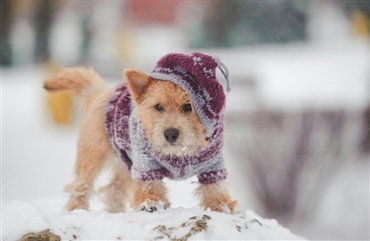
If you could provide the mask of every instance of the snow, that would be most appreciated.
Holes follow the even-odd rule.
[[[259,100],[265,107],[292,110],[298,110],[306,108],[327,109],[342,109],[362,110],[369,102],[368,90],[369,48],[367,40],[363,39],[354,39],[332,46],[325,46],[309,43],[294,44],[281,46],[272,45],[268,46],[244,48],[232,50],[216,50],[210,53],[220,57],[228,66],[230,73],[232,91],[228,96],[226,111],[231,112],[244,112],[248,109],[247,100]],[[257,94],[252,95],[246,86],[239,85],[248,78],[255,81]]]
[[[48,226],[44,218],[43,212],[36,206],[26,202],[20,201],[13,201],[8,207],[3,210],[2,217],[2,228],[4,233],[1,240],[17,240],[22,237],[18,237],[21,233],[25,234],[39,230],[44,230],[48,228]],[[21,230],[18,229],[21,228]]]
[[[46,94],[42,88],[42,82],[45,78],[45,70],[40,67],[28,67],[21,70],[1,69],[2,81],[2,114],[1,118],[3,127],[2,132],[2,199],[8,201],[16,199],[35,198],[60,196],[64,187],[72,177],[78,131],[76,123],[71,126],[57,126],[48,119],[47,110]]]
[[[312,222],[310,229],[315,231],[310,233],[311,239],[333,239],[333,233],[337,237],[343,240],[368,240],[369,236],[370,224],[369,216],[370,214],[369,203],[370,199],[369,180],[369,163],[363,162],[356,162],[358,163],[344,165],[335,176],[329,187],[321,199],[321,204],[314,216]],[[298,232],[306,237],[307,231],[304,231],[302,227]],[[337,225],[339,216],[340,220],[341,226],[346,228],[338,229]]]
[[[232,215],[208,211],[204,211],[194,208],[179,208],[169,209],[152,213],[131,211],[124,213],[118,213],[114,214],[102,212],[92,211],[76,210],[72,212],[61,211],[55,212],[45,212],[32,202],[17,201],[13,201],[5,207],[3,215],[3,233],[2,240],[18,240],[30,232],[37,233],[49,229],[51,233],[58,235],[64,240],[71,240],[75,239],[86,240],[133,240],[149,240],[162,239],[167,240],[177,238],[187,237],[191,240],[275,240],[303,240],[303,238],[294,235],[287,229],[282,227],[274,220],[268,220],[262,218],[253,212],[249,210],[243,215]]]

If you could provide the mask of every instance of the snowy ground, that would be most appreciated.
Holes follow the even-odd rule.
[[[157,240],[273,240],[300,240],[303,239],[290,233],[290,231],[282,227],[274,220],[269,220],[263,219],[251,211],[247,211],[244,215],[231,215],[214,212],[203,211],[194,208],[190,209],[179,208],[160,211],[155,213],[137,212],[132,212],[113,214],[93,211],[89,212],[81,210],[77,210],[72,212],[45,212],[32,203],[18,201],[14,201],[7,206],[3,213],[3,233],[2,240],[17,240],[29,233],[36,233],[47,230],[65,240]]]

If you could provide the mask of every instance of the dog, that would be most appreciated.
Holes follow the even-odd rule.
[[[77,157],[75,165],[75,181],[65,189],[71,194],[66,208],[70,211],[77,209],[89,209],[89,200],[91,196],[95,179],[105,165],[112,165],[113,175],[110,183],[99,190],[103,194],[108,212],[124,212],[128,201],[135,210],[144,210],[150,212],[171,207],[167,195],[167,191],[162,179],[166,177],[173,179],[183,179],[197,175],[200,183],[195,192],[200,199],[201,208],[228,213],[237,213],[237,202],[231,199],[225,184],[226,171],[223,165],[222,147],[223,141],[223,119],[224,97],[223,88],[215,78],[216,66],[225,73],[225,66],[216,58],[200,53],[194,53],[190,55],[176,54],[168,54],[158,62],[154,71],[148,75],[138,70],[128,68],[124,72],[124,83],[115,88],[108,88],[99,75],[91,68],[77,67],[64,69],[44,82],[44,88],[49,92],[69,91],[80,101],[84,113],[79,135]],[[205,87],[194,91],[198,78]],[[191,86],[190,91],[185,91]],[[215,116],[210,118],[211,113]]]

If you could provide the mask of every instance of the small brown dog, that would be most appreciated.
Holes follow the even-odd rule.
[[[75,166],[75,181],[65,189],[71,193],[67,208],[69,210],[89,208],[89,200],[96,177],[106,164],[113,166],[113,178],[108,185],[99,190],[104,194],[108,212],[119,212],[124,211],[129,197],[133,197],[131,203],[134,208],[140,210],[154,211],[161,208],[168,208],[170,204],[166,196],[166,189],[161,179],[165,177],[176,179],[183,179],[196,174],[201,182],[195,193],[200,197],[202,208],[216,211],[232,213],[236,212],[236,202],[231,199],[223,181],[226,177],[225,171],[217,163],[222,159],[216,148],[222,147],[222,143],[212,141],[215,137],[222,136],[220,130],[212,132],[212,139],[207,135],[207,131],[198,114],[197,107],[187,92],[173,81],[149,76],[137,70],[129,69],[124,72],[125,84],[116,89],[108,89],[98,74],[91,69],[78,67],[64,69],[52,78],[44,82],[44,88],[50,92],[68,91],[73,93],[82,104],[84,115],[79,137],[77,159]],[[113,125],[110,118],[119,118],[117,124]],[[208,159],[217,161],[210,164],[204,164]],[[112,158],[113,154],[120,157],[123,161]],[[122,128],[127,127],[122,133],[116,132]],[[116,114],[126,112],[127,116]],[[153,159],[162,160],[154,163]],[[212,156],[205,161],[207,155]],[[147,159],[148,152],[152,153]],[[126,96],[122,97],[125,92]]]

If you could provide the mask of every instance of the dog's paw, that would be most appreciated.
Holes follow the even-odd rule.
[[[221,205],[220,212],[221,212],[229,214],[236,214],[240,213],[239,206],[237,202],[237,201],[233,200],[235,201],[230,201],[227,203],[225,203],[222,207]]]
[[[236,214],[240,213],[239,208],[239,206],[236,200],[231,201],[231,200],[229,201],[221,202],[216,205],[215,204],[214,202],[212,206],[205,207],[205,210],[207,210],[219,212],[229,214]]]
[[[153,200],[147,199],[138,206],[140,207],[137,207],[137,210],[149,212],[153,212],[160,211],[167,209],[169,206],[166,202],[159,200],[160,201],[155,201]]]

